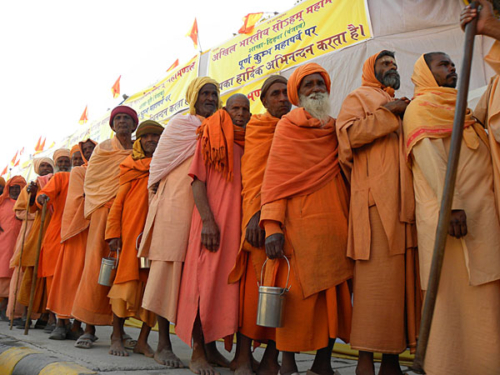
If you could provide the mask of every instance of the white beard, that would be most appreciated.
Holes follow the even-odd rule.
[[[299,95],[299,105],[305,109],[309,114],[320,121],[322,126],[328,122],[330,118],[330,108],[329,95],[326,93],[321,93],[313,93],[308,96],[303,95]]]

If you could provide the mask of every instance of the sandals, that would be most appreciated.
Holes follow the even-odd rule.
[[[75,343],[74,347],[85,349],[90,349],[93,345],[94,342],[98,340],[98,339],[99,338],[92,334],[88,333],[81,335]]]
[[[68,330],[66,335],[66,339],[71,340],[78,340],[84,333],[83,329],[80,327],[77,331],[73,331],[70,329]]]
[[[125,334],[123,336],[123,345],[125,349],[128,349],[133,350],[135,347],[137,343],[137,340],[132,339],[131,335]]]
[[[57,326],[52,332],[49,337],[49,339],[56,340],[65,340],[67,337],[67,328],[65,327]]]

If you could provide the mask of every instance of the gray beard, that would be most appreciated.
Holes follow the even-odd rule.
[[[382,77],[378,74],[376,74],[376,77],[384,86],[393,88],[394,90],[398,90],[400,87],[400,78],[399,73],[396,72],[396,74],[387,74],[387,73]]]
[[[330,119],[330,108],[329,95],[326,93],[314,93],[307,96],[299,95],[299,102],[300,106],[304,108],[311,116],[319,120],[320,120],[322,126],[326,124]]]

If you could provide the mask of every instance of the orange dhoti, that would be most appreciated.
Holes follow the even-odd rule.
[[[97,209],[91,214],[85,257],[85,263],[80,283],[75,298],[71,315],[76,319],[92,325],[112,325],[112,314],[108,296],[110,287],[105,286],[98,284],[99,275],[102,258],[109,256],[109,247],[104,239],[107,219],[109,211],[110,203],[105,206]]]

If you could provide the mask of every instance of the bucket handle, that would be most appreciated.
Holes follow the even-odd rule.
[[[284,293],[289,291],[291,287],[291,285],[289,285],[289,280],[291,268],[290,263],[288,259],[284,254],[283,257],[286,261],[288,266],[288,271],[286,283],[285,288],[283,292],[284,295]],[[264,263],[262,267],[261,273],[261,277],[260,284],[261,286],[263,283],[263,275],[266,264],[269,259],[270,258],[267,258]]]
[[[142,239],[143,233],[142,231],[137,237],[136,240],[136,250],[139,251],[140,244]]]
[[[115,259],[115,264],[113,268],[117,268],[118,266],[119,257],[120,249],[118,249],[117,252],[117,257]],[[111,258],[111,255],[112,251],[110,251],[108,255],[108,258]]]

